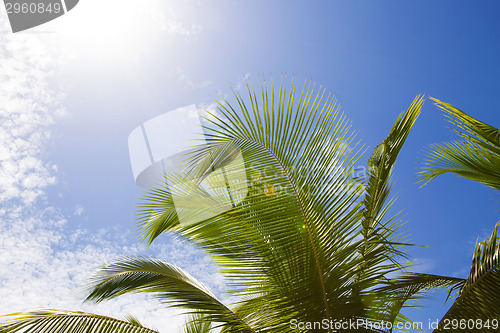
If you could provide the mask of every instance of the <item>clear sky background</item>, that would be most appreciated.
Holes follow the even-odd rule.
[[[120,256],[137,254],[157,256],[181,266],[224,298],[222,279],[209,259],[188,244],[166,236],[156,241],[149,250],[136,240],[133,213],[143,191],[134,184],[128,156],[127,136],[136,126],[157,115],[188,104],[213,107],[213,98],[231,97],[230,86],[241,91],[247,78],[257,86],[264,80],[296,77],[300,83],[307,78],[336,95],[358,136],[370,151],[387,135],[398,114],[406,109],[415,96],[421,93],[441,99],[494,126],[500,127],[497,99],[500,92],[500,1],[239,1],[81,0],[77,7],[59,19],[23,33],[11,34],[3,6],[0,15],[0,314],[46,307],[87,311],[120,317],[129,313],[164,333],[174,331],[183,321],[173,310],[166,310],[153,299],[142,296],[128,296],[98,305],[82,304],[84,286],[95,269]],[[452,176],[444,176],[420,189],[416,175],[428,144],[455,139],[440,111],[427,101],[398,161],[394,175],[395,212],[402,210],[408,223],[403,227],[411,242],[429,247],[409,250],[419,272],[467,277],[475,241],[486,239],[499,219],[500,197],[487,187]],[[415,322],[440,319],[451,304],[444,305],[445,293],[434,293],[421,310],[406,312]]]

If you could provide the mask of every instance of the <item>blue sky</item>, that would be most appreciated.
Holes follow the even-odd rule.
[[[413,1],[168,1],[146,0],[141,2],[109,0],[105,5],[96,0],[83,0],[68,15],[24,33],[10,34],[5,12],[0,9],[0,268],[0,313],[29,310],[39,306],[89,311],[118,316],[133,313],[146,323],[167,333],[183,319],[164,319],[173,310],[162,310],[155,301],[138,295],[99,305],[81,305],[82,285],[95,269],[121,255],[142,254],[159,256],[180,265],[223,296],[221,277],[208,259],[189,245],[166,237],[147,250],[134,237],[134,209],[142,190],[134,184],[128,156],[127,136],[136,126],[162,113],[189,104],[212,108],[214,98],[231,96],[230,86],[242,90],[245,78],[257,85],[262,79],[279,81],[282,76],[310,79],[336,95],[359,138],[370,150],[385,138],[398,114],[420,93],[439,98],[488,123],[500,128],[500,118],[494,99],[500,91],[500,24],[496,18],[500,5],[497,1]],[[421,272],[466,277],[476,238],[485,239],[498,220],[499,197],[484,186],[452,176],[444,176],[420,189],[415,177],[428,144],[454,139],[440,111],[427,101],[398,161],[394,177],[395,211],[402,210],[407,223],[404,228],[413,243],[429,246],[410,250]],[[408,312],[416,322],[440,319],[450,305],[443,306],[445,294],[435,293],[422,310]]]

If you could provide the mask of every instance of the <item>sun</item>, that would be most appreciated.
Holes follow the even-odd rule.
[[[118,61],[133,57],[151,47],[153,38],[165,29],[164,9],[160,2],[156,0],[137,1],[127,0],[85,0],[79,2],[75,8],[58,19],[48,23],[45,29],[57,32],[67,49],[82,54],[95,55],[101,63],[107,60]]]

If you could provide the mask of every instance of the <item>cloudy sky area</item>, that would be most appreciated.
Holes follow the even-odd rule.
[[[0,93],[1,116],[0,127],[0,231],[0,267],[0,313],[34,310],[39,307],[88,311],[117,317],[133,314],[146,325],[167,332],[178,330],[184,320],[173,310],[166,310],[154,299],[140,296],[128,297],[100,305],[82,304],[85,283],[96,269],[116,258],[128,255],[152,255],[170,259],[180,265],[189,267],[192,274],[200,276],[215,292],[220,291],[221,277],[209,259],[190,245],[174,239],[156,244],[148,250],[138,242],[133,232],[131,204],[125,210],[127,214],[119,214],[112,221],[89,223],[94,210],[76,200],[67,206],[51,199],[52,194],[65,203],[72,182],[49,156],[57,149],[57,142],[64,139],[57,131],[57,125],[64,126],[77,116],[72,108],[67,106],[72,80],[66,76],[68,71],[104,70],[113,63],[102,64],[97,57],[87,63],[87,48],[94,48],[93,42],[101,43],[102,47],[122,47],[115,56],[128,50],[123,43],[127,36],[112,45],[106,44],[130,29],[134,33],[158,30],[166,36],[194,36],[200,29],[197,25],[186,26],[175,19],[166,22],[157,3],[152,3],[153,7],[142,13],[141,23],[155,24],[145,27],[123,26],[107,35],[105,40],[95,40],[93,36],[86,35],[85,29],[59,33],[66,28],[65,23],[45,27],[37,33],[10,34],[6,15],[2,12],[0,18],[0,79],[2,83]],[[94,33],[106,27],[98,20]],[[75,35],[84,37],[83,44],[74,40]],[[88,147],[86,152],[72,151],[84,155],[91,152],[94,147]],[[120,2],[130,11],[132,2]],[[106,184],[101,182],[93,190],[97,191]],[[129,164],[118,166],[129,171]],[[133,177],[127,177],[129,183],[133,185]],[[86,5],[87,15],[91,10],[90,5]],[[95,123],[100,121],[95,118],[88,121]],[[106,53],[108,49],[102,48],[98,51]],[[80,189],[90,194],[91,189]],[[120,137],[125,145],[126,137]],[[105,211],[105,203],[101,208]]]
[[[424,93],[451,103],[482,120],[500,127],[500,117],[494,100],[499,93],[500,25],[495,16],[500,8],[496,1],[485,1],[480,8],[467,1],[421,1],[417,3],[394,1],[308,2],[268,1],[154,1],[82,0],[71,12],[52,22],[23,33],[11,34],[5,11],[0,8],[0,254],[0,310],[2,314],[45,307],[93,312],[118,317],[131,313],[147,325],[169,333],[181,325],[183,319],[150,298],[134,295],[101,304],[82,304],[84,286],[94,270],[122,255],[153,255],[180,265],[224,298],[222,278],[208,258],[187,243],[165,236],[148,249],[135,237],[134,210],[143,191],[134,184],[128,156],[127,136],[136,126],[164,112],[193,103],[208,108],[215,98],[230,97],[230,86],[241,90],[246,78],[258,85],[262,79],[279,81],[282,75],[312,80],[335,94],[362,142],[373,149],[387,134],[400,111],[406,108],[417,93]],[[430,144],[453,138],[440,112],[428,101],[395,169],[395,211],[404,210],[405,230],[412,242],[430,247],[410,250],[419,271],[466,277],[475,241],[490,234],[498,218],[499,197],[482,186],[450,176],[438,180],[420,189],[415,175],[422,162],[423,149]],[[446,311],[443,294],[436,293],[423,310],[409,312],[416,321],[440,318]]]

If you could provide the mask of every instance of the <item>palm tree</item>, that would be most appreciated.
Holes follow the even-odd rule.
[[[462,139],[458,141],[434,145],[427,156],[426,164],[421,173],[422,181],[427,182],[444,173],[454,173],[462,177],[482,183],[500,191],[500,131],[496,128],[478,120],[449,104],[436,99],[432,98],[436,105],[443,110],[450,123],[454,125],[454,130]],[[452,306],[442,319],[437,331],[448,329],[460,329],[465,332],[470,331],[492,332],[497,330],[500,325],[498,318],[500,311],[500,303],[498,299],[500,295],[500,242],[497,236],[498,228],[497,223],[490,238],[477,244],[473,256],[471,270],[466,282],[460,287],[457,298]]]
[[[168,186],[161,186],[149,192],[140,205],[138,226],[143,239],[150,243],[163,233],[172,232],[194,243],[212,256],[225,273],[229,293],[236,299],[231,306],[224,304],[206,287],[180,268],[158,259],[137,257],[120,259],[96,272],[86,301],[100,302],[128,293],[151,292],[168,305],[182,308],[193,315],[185,332],[206,332],[217,327],[223,332],[287,332],[296,327],[301,331],[381,332],[391,330],[372,324],[375,320],[386,323],[407,322],[400,310],[431,288],[462,286],[466,280],[432,275],[407,273],[408,262],[404,251],[407,244],[400,232],[401,218],[388,214],[394,200],[389,199],[392,171],[399,153],[419,113],[424,99],[418,95],[406,111],[399,116],[386,139],[375,148],[368,162],[366,175],[359,176],[361,169],[356,166],[364,150],[355,142],[345,117],[341,114],[334,99],[306,84],[299,93],[295,83],[287,90],[285,81],[277,91],[264,85],[258,94],[248,86],[248,102],[235,92],[237,108],[224,101],[219,104],[219,114],[207,118],[207,144],[198,147],[186,157],[186,167],[198,180],[205,179],[214,170],[230,164],[233,156],[242,153],[244,164],[235,167],[245,172],[247,192],[236,201],[224,182],[213,182],[215,187],[208,191],[195,181],[173,189]],[[77,330],[83,332],[111,332],[102,323],[107,322],[119,323],[109,318],[87,314],[46,312],[16,316],[1,328],[0,332],[57,332]],[[232,208],[216,216],[192,223],[183,223],[178,216],[208,209],[205,198],[222,191],[229,191],[225,205],[229,203]],[[139,329],[136,323],[120,322],[120,330]],[[352,326],[334,327],[349,322],[361,323],[354,330]],[[173,200],[184,195],[190,200]],[[179,180],[179,174],[165,176]],[[193,200],[192,192],[197,193],[199,200]],[[222,203],[212,200],[214,206]]]

